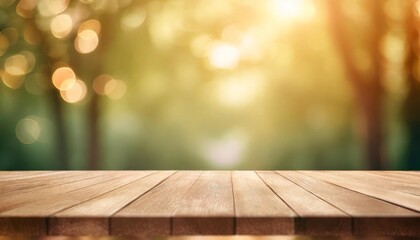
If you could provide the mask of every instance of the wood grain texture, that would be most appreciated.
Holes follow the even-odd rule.
[[[419,214],[409,210],[369,196],[344,188],[298,172],[281,171],[280,174],[311,192],[319,197],[352,216],[353,222],[353,229],[352,231],[354,235],[398,235],[407,236],[420,235],[420,228],[412,229],[412,226],[407,225],[406,222],[416,222],[419,218]],[[379,218],[383,229],[377,228],[373,226]],[[390,231],[393,229],[398,229],[398,231]]]
[[[296,215],[294,211],[287,206],[259,177],[254,171],[234,171],[232,174],[233,189],[235,201],[236,229],[237,234],[250,235],[262,235],[266,234],[275,235],[294,234],[295,225],[294,224]]]
[[[54,235],[87,235],[94,236],[109,235],[109,217],[122,208],[143,194],[148,191],[174,173],[173,171],[163,171],[154,173],[156,172],[145,173],[144,177],[111,191],[54,214],[49,220],[49,234]]]
[[[296,222],[296,233],[302,235],[331,236],[351,235],[352,231],[351,221],[351,217],[347,214],[325,201],[293,182],[274,172],[270,171],[258,171],[258,174],[269,187],[299,215]]]
[[[38,185],[33,186],[32,181],[26,184],[19,181],[13,182],[13,184],[9,183],[3,193],[3,185],[2,188],[2,193],[0,196],[0,212],[4,212],[20,206],[44,199],[47,196],[51,197],[57,194],[62,194],[86,187],[94,185],[102,181],[109,179],[110,176],[100,172],[93,172],[88,174],[76,175],[72,173],[71,178],[67,178],[67,175],[63,176],[61,174],[57,177],[44,179],[42,183],[38,181]],[[15,190],[13,190],[13,186],[17,186]],[[11,188],[12,188],[12,191],[6,191]]]
[[[0,236],[43,236],[47,235],[47,223],[45,218],[39,217],[26,217],[22,218],[16,217],[0,217]]]
[[[295,234],[317,236],[340,236],[344,235],[367,236],[405,236],[420,237],[420,176],[420,172],[386,171],[219,171],[47,171],[10,172],[0,171],[0,236],[17,236],[73,235],[102,236],[106,235],[123,236],[135,236],[141,239],[150,239],[158,236],[181,235],[249,235]]]
[[[147,238],[147,237],[171,235],[171,218],[181,201],[196,181],[202,172],[198,171],[179,171],[167,179],[161,184],[134,201],[114,215],[111,220],[111,233],[117,235],[125,235],[142,237]]]
[[[93,198],[110,191],[134,181],[144,176],[146,172],[137,173],[121,172],[117,172],[115,173],[103,175],[103,178],[93,178],[89,184],[81,188],[76,188],[70,191],[66,187],[60,186],[62,189],[53,189],[57,191],[52,194],[41,195],[42,198],[36,201],[30,201],[7,210],[0,213],[0,216],[17,217],[49,216],[65,209]],[[39,196],[39,192],[33,192],[32,195]],[[45,190],[48,191],[52,192],[50,188]],[[28,196],[30,200],[32,197]]]
[[[331,172],[340,176],[344,176],[353,181],[356,181],[362,184],[369,180],[369,185],[379,188],[384,188],[388,190],[406,193],[417,195],[420,195],[420,178],[416,181],[409,180],[400,176],[398,177],[394,176],[390,176],[379,174],[375,174],[371,172],[356,172],[352,171],[344,172]]]
[[[394,204],[420,212],[420,196],[409,194],[404,192],[394,191],[388,189],[383,185],[390,185],[390,183],[387,183],[376,178],[363,176],[359,178],[351,177],[345,173],[333,172],[327,173],[311,171],[304,174],[306,174],[323,180],[351,190],[357,192],[367,195],[390,202]]]
[[[173,216],[172,223],[172,234],[177,235],[230,235],[235,233],[234,228],[234,212],[235,214],[231,177],[231,173],[227,171],[213,172],[207,171],[202,173],[198,179],[185,196],[177,208]]]

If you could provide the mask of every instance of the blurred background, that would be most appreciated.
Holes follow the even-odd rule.
[[[420,1],[382,0],[210,0],[0,0],[0,170],[47,169],[420,169],[420,15]]]

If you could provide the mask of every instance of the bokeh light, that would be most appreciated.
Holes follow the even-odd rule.
[[[80,25],[78,29],[78,34],[79,34],[86,30],[91,30],[95,32],[97,34],[99,34],[101,30],[101,24],[98,20],[94,19],[91,19],[86,21],[81,24]]]
[[[24,51],[19,54],[13,55],[7,58],[4,65],[6,72],[11,75],[17,76],[21,76],[26,74],[30,72],[34,68],[35,62],[35,58],[33,54],[29,52],[25,51]]]
[[[67,36],[72,31],[73,27],[73,23],[72,19],[69,15],[65,14],[61,14],[53,18],[53,19],[50,26],[52,34],[56,37],[59,38],[63,38]]]
[[[93,52],[97,47],[99,42],[98,34],[94,31],[89,29],[88,30],[84,30],[80,32],[74,42],[75,48],[79,53],[85,54]]]
[[[139,7],[135,7],[137,8],[131,9],[124,14],[121,19],[121,27],[125,30],[133,30],[141,26],[145,20],[146,18],[146,12],[143,8]]]
[[[240,57],[238,49],[233,45],[231,44],[221,42],[217,42],[212,46],[209,53],[208,54],[209,61],[211,65],[217,68],[224,69],[232,69],[236,67],[239,61],[239,57]]]
[[[125,83],[121,80],[113,79],[113,80],[106,83],[105,88],[105,92],[108,92],[107,96],[111,99],[116,100],[121,98],[126,94],[127,88]]]
[[[93,89],[97,94],[102,95],[106,95],[110,93],[108,88],[108,92],[107,89],[105,87],[108,82],[113,81],[113,79],[111,76],[104,74],[102,75],[101,75],[96,78],[95,79],[93,83]]]
[[[357,96],[376,97],[358,91],[348,70],[353,68],[364,82],[378,81],[383,88],[383,97],[376,100],[385,114],[381,118],[385,134],[386,151],[393,167],[403,160],[415,125],[408,120],[417,121],[417,87],[412,87],[420,82],[419,46],[417,20],[409,33],[407,23],[408,3],[397,0],[375,1],[375,5],[362,1],[336,1],[342,11],[330,11],[331,4],[316,0],[267,0],[258,2],[249,0],[158,0],[141,2],[130,0],[0,0],[0,104],[4,137],[0,139],[0,168],[22,167],[12,161],[4,163],[3,159],[36,159],[32,165],[53,162],[60,150],[68,156],[68,166],[83,168],[89,156],[86,152],[97,151],[99,168],[213,168],[332,168],[363,168],[364,143],[364,123],[359,123],[370,111]],[[33,120],[39,125],[44,118],[51,119],[51,128],[43,127],[41,136],[52,139],[48,143],[36,140],[36,134],[15,142],[17,150],[23,142],[40,142],[30,151],[8,150],[9,139],[22,139]],[[90,141],[85,131],[72,131],[76,129],[92,129],[93,125],[98,126],[98,136]],[[32,120],[23,122],[18,134],[12,131],[21,118]],[[378,7],[378,14],[384,14],[382,24],[372,13],[373,7]],[[342,44],[347,46],[348,56],[343,58]],[[333,24],[339,24],[341,33],[334,33]],[[380,57],[372,52],[378,46]],[[337,44],[337,36],[341,37],[341,45]],[[33,113],[39,117],[23,117]],[[420,18],[418,8],[414,18]],[[90,146],[97,141],[102,146]],[[420,6],[418,0],[412,10]]]
[[[20,0],[16,7],[16,12],[21,16],[27,18],[29,18],[33,16],[33,12],[37,5],[37,1],[31,0]]]
[[[60,94],[63,99],[64,100],[69,103],[76,103],[82,101],[86,96],[87,92],[87,88],[84,82],[80,80],[76,80],[74,84],[69,88],[60,90]]]
[[[61,13],[67,9],[69,2],[69,0],[40,0],[38,4],[38,10],[42,16],[46,17],[50,17],[58,14]]]
[[[16,136],[18,140],[24,144],[32,144],[36,142],[39,138],[41,133],[41,128],[38,122],[34,119],[30,117],[29,117],[22,119],[17,123],[15,133],[16,131]]]
[[[1,57],[8,48],[9,46],[9,41],[7,37],[3,34],[0,31],[0,55]]]
[[[73,70],[69,67],[61,67],[57,69],[53,72],[52,78],[52,82],[55,87],[60,90],[67,90],[71,88],[75,84],[76,80],[76,75]]]
[[[6,71],[3,71],[1,75],[2,80],[4,84],[8,87],[12,89],[17,89],[21,87],[24,82],[24,76],[20,75],[12,75]]]
[[[19,37],[19,32],[15,29],[17,28],[10,27],[3,29],[1,32],[1,34],[5,36],[8,40],[9,46],[13,45],[18,41]]]
[[[32,25],[26,25],[23,34],[23,36],[26,42],[30,43],[28,44],[36,45],[40,43],[41,43],[42,39],[38,30]]]
[[[93,88],[96,93],[100,95],[104,95],[109,97],[111,99],[116,100],[122,98],[125,94],[127,89],[126,85],[123,81],[116,79],[115,79],[108,75],[104,74],[99,76],[94,80],[93,84]]]

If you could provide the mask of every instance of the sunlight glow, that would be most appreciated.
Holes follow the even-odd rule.
[[[274,14],[281,20],[304,20],[302,21],[308,20],[313,17],[315,12],[315,8],[312,2],[308,0],[272,0],[272,3],[270,7],[274,10]]]
[[[234,45],[222,42],[218,42],[213,45],[213,46],[210,50],[210,51],[208,55],[209,61],[212,66],[216,68],[225,69],[232,69],[236,67],[239,61],[239,57],[240,57],[238,49],[234,46]]]
[[[231,131],[221,138],[217,140],[208,141],[203,147],[202,152],[204,158],[212,164],[218,167],[232,167],[237,164],[242,160],[248,141],[247,136],[240,131]]]
[[[226,79],[221,79],[217,82],[216,89],[216,98],[222,105],[232,107],[241,107],[246,105],[255,100],[260,94],[263,88],[263,82],[261,74],[258,72],[248,72],[238,75],[232,76]]]

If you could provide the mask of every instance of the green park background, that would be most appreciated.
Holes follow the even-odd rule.
[[[420,78],[419,1],[383,0],[210,0],[79,0],[0,0],[0,170],[101,169],[327,169],[420,169]]]

